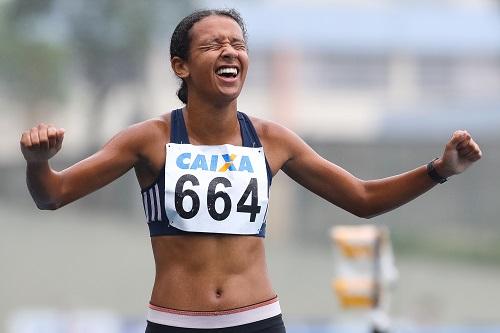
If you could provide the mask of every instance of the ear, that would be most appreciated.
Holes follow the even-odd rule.
[[[176,56],[171,59],[171,66],[176,76],[182,79],[186,79],[189,75],[189,69],[185,60],[184,60],[179,57]]]

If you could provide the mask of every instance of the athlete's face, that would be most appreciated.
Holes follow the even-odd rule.
[[[248,67],[248,57],[246,45],[241,28],[234,20],[228,17],[213,15],[205,18],[194,24],[190,32],[191,41],[189,58],[181,62],[180,66],[183,70],[180,76],[173,62],[173,67],[177,74],[185,80],[188,85],[189,96],[195,94],[214,101],[229,102],[234,100],[239,96],[245,80]]]

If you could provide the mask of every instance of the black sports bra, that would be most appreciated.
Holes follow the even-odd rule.
[[[155,182],[146,188],[141,190],[143,205],[151,237],[155,236],[174,235],[182,235],[193,234],[193,232],[183,231],[171,225],[166,213],[164,200],[165,186],[165,167],[164,165]],[[247,115],[241,112],[237,112],[237,116],[239,122],[242,140],[242,146],[247,147],[262,147],[261,143],[254,127]],[[180,144],[189,144],[189,140],[181,108],[171,112],[171,129],[170,142]],[[266,158],[267,179],[268,193],[270,188],[272,180],[272,173]],[[265,220],[259,232],[253,236],[265,237],[266,224]]]

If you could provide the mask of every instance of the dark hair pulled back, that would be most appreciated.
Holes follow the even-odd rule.
[[[209,16],[225,16],[234,20],[240,27],[243,33],[244,40],[247,40],[247,31],[243,20],[239,12],[234,9],[210,9],[208,10],[200,10],[196,11],[182,19],[173,32],[170,45],[170,60],[174,57],[178,57],[184,60],[188,60],[191,41],[189,33],[194,24]],[[178,98],[184,103],[187,104],[188,96],[188,88],[186,83],[182,78],[182,82],[177,94]]]

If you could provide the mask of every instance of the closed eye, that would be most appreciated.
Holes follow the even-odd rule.
[[[199,48],[203,51],[214,51],[219,50],[227,44],[225,43],[221,43],[213,42],[208,44],[200,46]],[[236,50],[241,51],[245,51],[246,49],[246,44],[241,42],[236,42],[229,44]]]
[[[234,49],[244,51],[246,50],[246,45],[243,43],[233,43],[232,45]]]
[[[200,45],[200,49],[203,51],[219,50],[222,46],[221,44],[217,43],[212,43],[207,45],[201,46]]]

